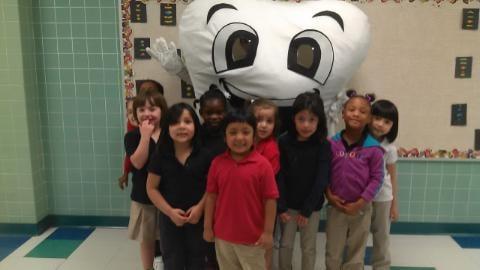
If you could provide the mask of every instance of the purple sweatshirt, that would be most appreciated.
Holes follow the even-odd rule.
[[[384,178],[383,157],[383,150],[379,142],[374,139],[371,135],[366,135],[363,140],[350,149],[347,149],[341,137],[341,133],[338,133],[330,139],[333,158],[331,164],[331,177],[330,188],[333,194],[338,196],[347,202],[355,202],[361,197],[368,202],[372,201],[382,184]]]

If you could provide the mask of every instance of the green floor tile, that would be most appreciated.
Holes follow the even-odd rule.
[[[66,258],[77,249],[77,248],[84,240],[55,240],[47,239],[43,241],[27,254],[26,257],[45,258]]]
[[[396,266],[392,266],[391,265],[390,270],[434,270],[437,268],[431,267],[406,267]]]

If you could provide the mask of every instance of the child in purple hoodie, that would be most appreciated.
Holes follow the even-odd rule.
[[[355,269],[363,269],[364,255],[369,232],[372,210],[371,202],[381,186],[384,177],[383,166],[383,151],[379,142],[369,135],[367,126],[371,117],[371,103],[374,99],[374,95],[360,96],[353,90],[349,90],[346,95],[350,98],[344,105],[342,113],[346,128],[331,138],[330,143],[333,156],[331,166],[331,181],[326,193],[330,206],[327,210],[327,217],[326,234],[327,238],[326,249],[326,270]],[[344,258],[345,247],[346,253]]]

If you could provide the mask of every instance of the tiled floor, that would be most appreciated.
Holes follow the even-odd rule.
[[[28,241],[8,238],[0,236],[0,250],[4,251],[9,248],[14,251],[4,258],[0,257],[0,270],[12,270],[23,269],[46,270],[125,270],[140,269],[139,247],[136,242],[127,240],[125,228],[96,228],[93,232],[88,228],[83,228],[76,233],[72,233],[70,229],[57,230],[53,227],[40,236],[33,236]],[[392,270],[476,270],[480,269],[480,248],[463,248],[459,245],[470,247],[474,246],[479,237],[468,239],[462,236],[457,238],[458,244],[450,236],[400,235],[393,235],[391,240],[392,262]],[[318,248],[317,269],[323,269],[325,236],[323,233],[318,233]],[[42,243],[48,242],[54,247],[63,258],[58,258],[42,249]],[[294,269],[299,269],[300,253],[297,247],[295,251],[294,264]],[[71,248],[79,239],[84,239],[70,255],[64,251],[67,247]],[[49,254],[44,258],[37,258],[38,254]],[[18,249],[11,248],[11,243],[17,243]],[[61,245],[62,241],[67,241],[63,249]],[[51,240],[59,241],[52,244]],[[372,269],[368,265],[365,269]]]

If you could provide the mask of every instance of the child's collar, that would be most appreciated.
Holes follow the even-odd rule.
[[[254,162],[255,160],[256,152],[254,148],[252,147],[251,151],[240,160],[235,160],[231,154],[231,152],[229,148],[226,152],[226,155],[232,160],[237,163],[241,163],[241,164],[245,163]]]

